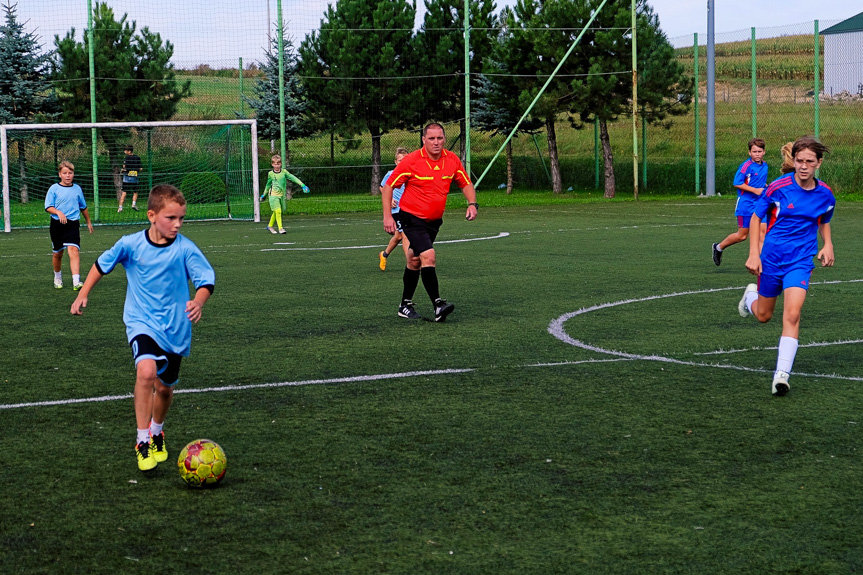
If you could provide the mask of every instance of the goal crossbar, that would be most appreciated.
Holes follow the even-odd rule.
[[[4,232],[11,232],[11,217],[10,212],[11,206],[9,177],[8,132],[13,131],[44,130],[118,128],[142,128],[245,125],[250,126],[251,141],[252,189],[257,191],[259,187],[257,139],[257,119],[237,119],[235,120],[205,120],[171,121],[119,122],[69,123],[25,124],[0,124],[0,169],[2,169],[2,206],[4,225]],[[254,192],[254,221],[260,221],[260,207],[258,194]]]

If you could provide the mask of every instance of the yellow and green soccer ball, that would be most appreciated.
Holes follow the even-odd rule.
[[[178,459],[178,467],[180,475],[188,486],[197,488],[208,487],[215,487],[225,476],[227,465],[227,460],[224,450],[216,443],[208,439],[200,439],[188,443],[182,450]]]

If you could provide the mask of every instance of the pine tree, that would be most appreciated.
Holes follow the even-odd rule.
[[[18,21],[16,11],[17,5],[8,0],[3,7],[5,14],[5,22],[0,28],[0,123],[14,124],[51,121],[58,116],[57,100],[49,81],[52,54],[48,52],[42,53],[37,36],[32,32],[26,32],[23,24]],[[18,145],[18,161],[21,180],[20,198],[22,203],[28,203],[28,193],[26,164],[27,160],[26,150],[27,142],[26,132],[18,132],[14,139]]]
[[[174,45],[146,27],[136,32],[136,21],[129,22],[125,13],[118,21],[112,9],[105,3],[96,3],[93,16],[94,54],[96,78],[96,121],[151,121],[168,120],[175,114],[178,104],[182,99],[191,95],[190,81],[177,81],[171,60]],[[69,121],[90,121],[89,65],[88,60],[89,36],[85,30],[83,42],[76,41],[73,27],[64,38],[54,36],[58,61],[54,79],[57,83],[64,118]],[[100,136],[106,144],[114,177],[116,191],[119,199],[121,183],[122,133],[115,130],[100,130]]]
[[[312,115],[320,122],[348,138],[368,132],[372,141],[372,168],[370,190],[373,195],[378,195],[381,176],[380,165],[381,160],[380,139],[383,134],[393,129],[407,126],[415,115],[413,111],[423,91],[411,86],[406,79],[411,73],[413,29],[416,10],[415,3],[402,0],[339,0],[334,4],[330,4],[318,30],[307,36],[299,47],[300,67]]]

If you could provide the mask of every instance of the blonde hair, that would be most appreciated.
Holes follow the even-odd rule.
[[[782,163],[780,170],[782,174],[786,174],[796,172],[792,153],[793,142],[788,142],[781,147]]]
[[[271,162],[274,160],[278,159],[281,163],[281,158],[280,154],[275,154],[271,156]]]
[[[405,156],[409,153],[407,149],[403,147],[398,147],[396,148],[394,156],[397,157],[400,155]]]
[[[182,207],[187,204],[184,196],[180,190],[174,186],[169,184],[158,184],[152,188],[149,194],[147,209],[151,210],[155,213],[159,213],[165,206],[169,202],[175,202]]]
[[[74,165],[69,161],[63,160],[65,161],[61,161],[58,165],[58,174],[63,168],[67,168],[71,171],[74,172],[75,170]]]

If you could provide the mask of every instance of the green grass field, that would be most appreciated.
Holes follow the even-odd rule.
[[[816,271],[804,311],[792,390],[784,399],[769,395],[781,322],[760,325],[735,310],[746,282],[745,246],[731,247],[719,269],[710,260],[710,245],[735,229],[732,198],[669,198],[641,202],[578,200],[496,207],[484,202],[477,222],[462,219],[463,200],[454,197],[436,246],[442,294],[457,307],[445,324],[396,318],[404,257],[397,251],[382,274],[376,256],[386,239],[377,212],[289,216],[286,236],[273,236],[252,222],[191,222],[182,231],[202,248],[217,271],[217,291],[204,309],[166,426],[170,460],[146,476],[134,466],[133,368],[123,328],[124,271],[117,269],[95,288],[83,318],[69,315],[73,291],[52,289],[48,231],[34,228],[0,235],[3,287],[0,341],[2,448],[0,452],[0,573],[147,573],[159,571],[221,573],[676,573],[849,573],[863,571],[861,496],[862,307],[863,204],[840,202],[833,225],[837,266]],[[226,480],[215,490],[193,491],[183,485],[173,463],[184,443],[203,436],[221,443],[229,459]],[[84,238],[82,258],[86,268],[121,235],[142,228],[113,226]],[[431,307],[420,286],[415,300],[426,317]]]

